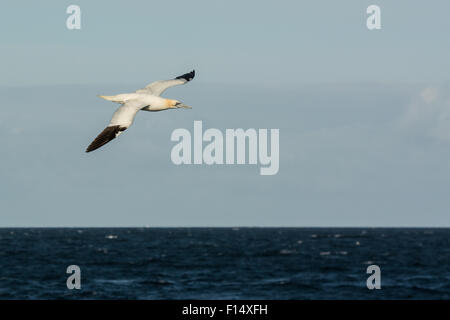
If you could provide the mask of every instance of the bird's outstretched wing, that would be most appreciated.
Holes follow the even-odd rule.
[[[184,84],[192,80],[195,76],[195,69],[190,72],[182,75],[175,78],[176,79],[157,81],[152,83],[146,86],[145,88],[137,90],[136,93],[146,93],[151,94],[156,96],[160,96],[165,90],[171,87]]]
[[[141,102],[137,101],[129,101],[118,108],[115,112],[109,124],[94,140],[88,147],[85,152],[90,152],[99,148],[114,139],[130,126],[131,126],[138,111],[146,105]]]

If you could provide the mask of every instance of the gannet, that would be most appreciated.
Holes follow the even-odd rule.
[[[99,148],[120,135],[124,131],[131,126],[138,111],[141,110],[155,112],[170,109],[184,108],[191,109],[191,107],[177,100],[167,99],[160,96],[165,90],[171,87],[184,84],[192,80],[195,75],[195,70],[177,77],[175,79],[152,82],[144,88],[137,90],[133,93],[120,94],[113,96],[99,96],[100,98],[121,104],[121,106],[115,111],[109,124],[94,140],[87,148],[85,152],[90,152]]]

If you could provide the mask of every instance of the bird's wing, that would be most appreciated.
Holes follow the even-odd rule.
[[[146,93],[151,94],[156,96],[160,96],[165,90],[171,87],[184,84],[192,80],[195,76],[195,70],[177,77],[175,79],[158,81],[152,83],[146,86],[145,88],[137,90],[136,93]]]
[[[114,139],[130,126],[131,126],[137,113],[141,108],[145,107],[145,103],[140,102],[133,100],[124,104],[117,109],[113,115],[111,120],[109,124],[94,140],[88,147],[85,152],[90,152],[99,148]]]

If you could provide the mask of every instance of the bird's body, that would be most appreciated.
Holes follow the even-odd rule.
[[[160,94],[170,87],[183,84],[193,79],[196,71],[192,71],[176,78],[172,80],[155,81],[144,88],[140,89],[133,93],[128,93],[111,96],[98,96],[104,99],[121,104],[121,105],[115,112],[109,124],[96,138],[88,147],[86,152],[90,152],[104,145],[118,136],[132,124],[136,115],[139,110],[150,111],[160,111],[169,109],[186,108],[190,107],[176,100],[160,97]]]
[[[147,93],[128,93],[124,94],[121,94],[113,96],[98,96],[106,100],[122,104],[125,104],[131,101],[138,101],[148,107],[148,109],[142,108],[148,111],[159,111],[163,110],[170,109],[174,103],[174,100],[164,98]]]

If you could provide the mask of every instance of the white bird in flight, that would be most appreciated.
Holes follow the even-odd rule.
[[[191,109],[191,107],[186,105],[179,101],[171,99],[167,99],[159,96],[166,90],[171,87],[184,84],[192,80],[195,75],[195,70],[177,77],[175,79],[158,81],[151,83],[144,88],[131,93],[120,94],[113,96],[98,96],[106,100],[116,102],[122,105],[115,111],[109,124],[94,140],[87,148],[85,152],[90,152],[99,148],[117,137],[132,124],[136,115],[139,110],[152,111],[158,111],[181,108]]]

